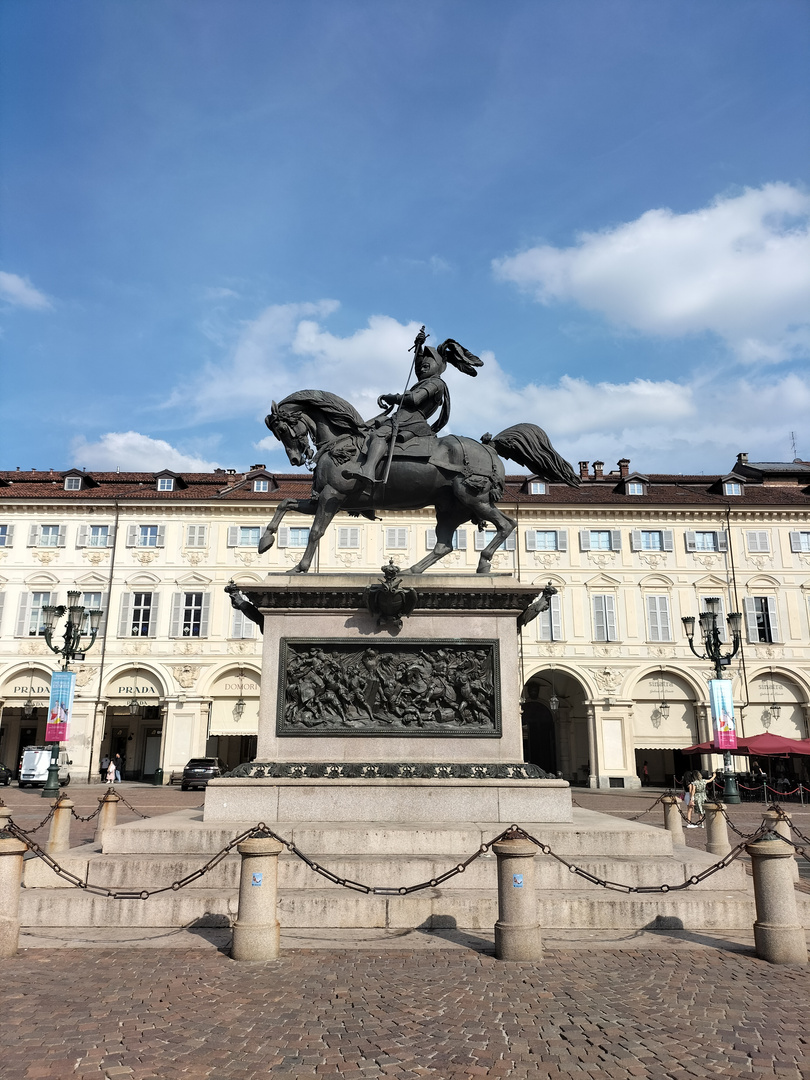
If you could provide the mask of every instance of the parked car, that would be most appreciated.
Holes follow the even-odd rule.
[[[9,786],[13,775],[13,771],[4,765],[0,764],[0,785]]]
[[[51,746],[31,746],[23,749],[20,763],[18,783],[20,788],[27,786],[45,786],[52,755]],[[59,786],[65,786],[70,783],[70,775],[68,766],[73,762],[68,759],[67,750],[60,750],[58,755],[59,775]]]
[[[217,758],[194,758],[189,761],[184,768],[181,783],[181,789],[185,791],[195,788],[205,788],[209,780],[220,777],[227,771],[226,766]]]

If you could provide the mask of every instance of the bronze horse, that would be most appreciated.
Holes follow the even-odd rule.
[[[284,446],[291,465],[314,466],[310,499],[282,499],[259,544],[259,553],[270,549],[283,516],[290,510],[313,517],[308,543],[300,561],[290,573],[308,572],[319,541],[337,512],[344,511],[374,519],[375,510],[419,509],[433,504],[436,515],[436,544],[432,551],[405,572],[418,575],[451,552],[454,530],[469,520],[482,529],[487,521],[495,527],[495,538],[481,551],[477,573],[489,573],[493,554],[514,530],[516,523],[495,505],[504,492],[505,470],[498,453],[523,465],[539,477],[576,486],[581,482],[568,463],[555,452],[542,428],[526,423],[507,428],[496,436],[484,435],[480,441],[453,435],[414,441],[396,446],[386,484],[374,486],[380,490],[359,490],[356,481],[343,475],[347,465],[356,462],[364,447],[368,425],[350,403],[327,391],[302,390],[275,404],[264,422]]]

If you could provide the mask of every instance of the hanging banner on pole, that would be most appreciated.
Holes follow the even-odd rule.
[[[715,750],[737,750],[737,738],[731,680],[715,679],[709,681],[709,688]]]
[[[74,672],[54,672],[52,677],[50,698],[45,738],[45,742],[64,742],[68,740],[70,732],[70,721],[74,697],[76,676]]]

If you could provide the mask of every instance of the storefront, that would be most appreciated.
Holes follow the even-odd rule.
[[[133,667],[120,671],[108,681],[104,697],[107,702],[103,735],[99,758],[96,767],[100,769],[100,760],[105,757],[114,758],[117,753],[123,761],[122,778],[128,780],[149,780],[160,766],[165,715],[165,692],[161,682],[155,674],[142,668]]]
[[[23,747],[41,744],[44,740],[52,672],[42,666],[33,664],[19,669],[7,678],[0,691],[2,706],[0,713],[0,762],[13,770],[16,777]]]
[[[211,700],[209,726],[209,735],[206,748],[206,755],[220,758],[230,770],[237,765],[255,759],[261,679],[258,669],[242,665],[229,668],[218,676],[212,684],[209,691]]]

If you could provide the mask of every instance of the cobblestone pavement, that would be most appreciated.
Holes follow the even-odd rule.
[[[804,968],[771,966],[749,957],[709,950],[697,953],[554,952],[542,964],[500,963],[490,957],[458,952],[317,953],[301,950],[269,964],[237,964],[219,953],[139,951],[55,952],[31,950],[3,963],[3,1016],[0,1065],[2,1080],[118,1078],[122,1080],[339,1077],[343,1080],[504,1077],[533,1078],[586,1077],[628,1080],[724,1077],[810,1078],[810,972]]]

